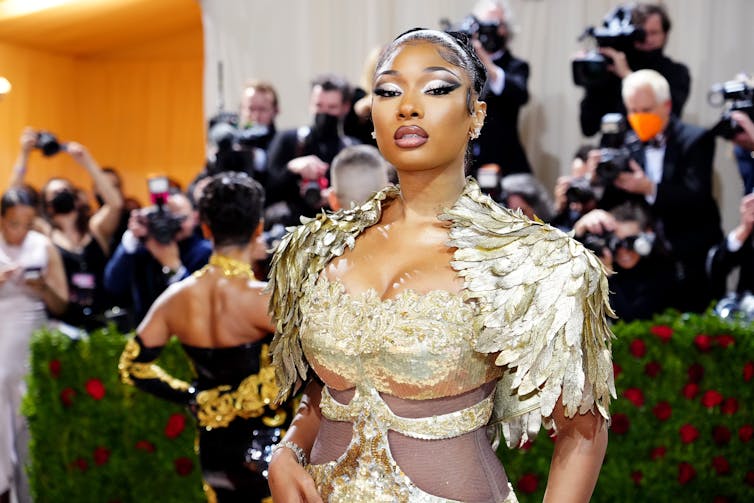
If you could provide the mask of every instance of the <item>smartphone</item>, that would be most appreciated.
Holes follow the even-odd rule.
[[[35,280],[40,278],[42,273],[42,267],[28,267],[23,269],[23,278],[26,280]]]

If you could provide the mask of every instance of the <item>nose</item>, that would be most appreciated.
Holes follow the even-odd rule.
[[[415,99],[411,97],[407,93],[403,97],[399,106],[398,113],[398,117],[402,119],[411,118],[423,118],[423,110],[419,102]]]

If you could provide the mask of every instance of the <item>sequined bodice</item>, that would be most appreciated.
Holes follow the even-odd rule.
[[[302,345],[308,361],[327,386],[339,390],[367,385],[380,392],[403,398],[418,400],[457,395],[476,388],[500,375],[500,368],[494,365],[494,355],[479,353],[472,348],[475,337],[473,327],[474,305],[463,301],[461,296],[440,289],[423,293],[407,290],[390,299],[382,300],[373,289],[350,295],[341,282],[328,280],[323,274],[314,283],[302,306],[305,313],[301,330]]]

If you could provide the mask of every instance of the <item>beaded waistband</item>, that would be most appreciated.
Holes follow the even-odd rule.
[[[412,418],[400,417],[393,413],[376,390],[372,388],[358,388],[349,404],[342,404],[333,399],[329,392],[327,387],[323,387],[320,406],[323,417],[335,421],[346,421],[355,422],[366,413],[378,418],[380,423],[388,430],[392,430],[409,437],[427,440],[438,440],[456,437],[473,431],[487,424],[492,413],[494,392],[479,402],[467,408],[445,414],[418,418]]]

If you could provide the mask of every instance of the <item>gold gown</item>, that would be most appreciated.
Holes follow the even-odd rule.
[[[282,241],[273,259],[270,285],[271,307],[277,330],[271,348],[283,399],[301,384],[311,368],[324,384],[321,403],[322,424],[307,467],[325,501],[397,501],[402,502],[517,501],[487,437],[491,425],[498,425],[510,447],[520,445],[537,434],[541,425],[555,427],[549,416],[561,396],[568,417],[594,409],[607,419],[610,397],[615,395],[610,351],[611,333],[605,317],[613,315],[607,302],[607,279],[598,259],[563,232],[497,206],[470,178],[460,199],[438,218],[449,223],[449,247],[455,248],[452,266],[465,281],[461,294],[438,290],[421,293],[409,290],[383,301],[373,289],[352,296],[339,281],[331,281],[321,272],[332,258],[355,246],[360,232],[379,221],[383,202],[397,196],[397,188],[386,188],[359,208],[316,217],[293,229]]]

